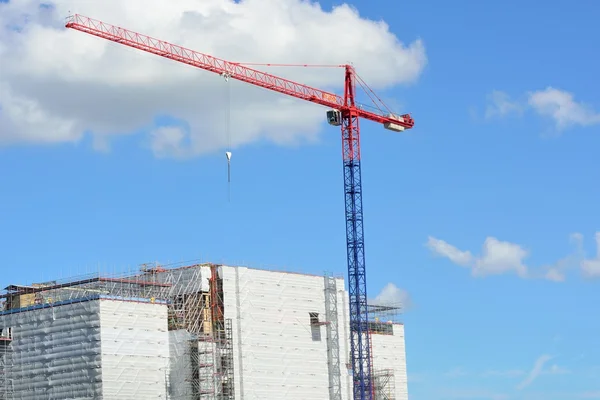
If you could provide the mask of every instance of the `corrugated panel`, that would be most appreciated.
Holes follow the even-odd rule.
[[[12,396],[13,400],[76,399],[101,399],[102,386],[101,381],[101,360],[99,302],[95,300],[75,303],[0,316],[0,327],[13,327],[12,356],[11,364],[7,366],[8,381],[12,382]]]
[[[167,305],[157,304],[106,300],[102,300],[100,305],[101,321],[103,383],[103,395],[104,400],[147,399],[165,399],[168,373],[169,351],[167,325]]]

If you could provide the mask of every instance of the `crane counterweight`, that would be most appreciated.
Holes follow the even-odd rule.
[[[391,113],[387,115],[388,119],[399,121],[397,122],[386,122],[383,124],[385,129],[391,130],[397,132],[401,132],[405,130],[405,127],[401,124],[405,122],[404,118],[401,116],[397,116]]]

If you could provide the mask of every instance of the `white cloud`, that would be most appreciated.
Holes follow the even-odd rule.
[[[541,355],[535,362],[533,367],[526,378],[517,386],[517,389],[521,390],[530,385],[539,377],[543,370],[544,365],[554,357],[547,355]]]
[[[498,116],[505,116],[512,113],[521,113],[523,110],[523,106],[516,101],[513,101],[508,94],[502,91],[494,90],[488,96],[488,104],[486,109],[485,116],[487,118]]]
[[[598,255],[596,259],[582,261],[584,257],[583,246],[583,235],[579,233],[572,233],[569,238],[571,244],[574,248],[570,254],[552,264],[533,268],[525,264],[525,259],[529,256],[529,252],[520,245],[506,241],[501,241],[494,237],[487,237],[482,247],[481,255],[476,257],[469,251],[463,251],[443,240],[429,236],[426,245],[435,255],[447,258],[456,265],[469,268],[473,276],[497,275],[512,272],[523,278],[544,279],[555,282],[565,282],[567,275],[567,271],[581,267],[590,276],[600,276],[600,241]],[[596,239],[600,240],[600,235]]]
[[[586,126],[600,124],[600,113],[596,112],[589,106],[581,102],[576,102],[573,95],[568,92],[556,89],[548,86],[546,89],[530,93],[528,103],[535,111],[541,115],[550,117],[555,121],[557,128],[561,129],[575,125]]]
[[[483,245],[482,256],[476,259],[475,265],[473,271],[474,275],[480,275],[501,274],[512,271],[523,278],[527,275],[528,270],[524,263],[524,259],[528,256],[528,252],[519,245],[505,241],[501,241],[493,237],[487,237]]]
[[[572,372],[567,369],[556,364],[552,364],[549,368],[544,368],[550,360],[554,359],[556,357],[545,354],[537,358],[535,362],[533,367],[527,375],[527,376],[517,387],[517,389],[521,390],[530,385],[541,375],[560,375],[569,374]]]
[[[325,112],[324,108],[236,82],[229,81],[229,95],[222,77],[64,28],[65,18],[70,10],[232,61],[277,63],[338,64],[353,62],[361,76],[375,89],[416,81],[426,63],[425,49],[420,39],[403,45],[384,22],[363,19],[352,6],[342,5],[326,11],[316,3],[299,0],[249,0],[237,3],[232,0],[184,0],[180,1],[154,0],[151,7],[143,0],[83,2],[78,0],[20,0],[0,4],[0,57],[2,64],[0,83],[0,144],[77,142],[88,131],[101,138],[94,141],[97,148],[106,150],[111,135],[141,131],[149,132],[150,148],[160,156],[188,156],[213,151],[231,144],[234,148],[260,139],[283,145],[294,145],[316,140]],[[270,72],[311,85],[340,92],[343,82],[343,71],[338,69],[270,68]],[[169,115],[186,123],[160,128],[153,121],[157,114]],[[346,40],[332,42],[326,38],[345,36]],[[228,109],[231,113],[229,132],[227,128]],[[52,7],[39,7],[43,3],[51,3]]]
[[[151,147],[154,153],[158,157],[164,157],[169,156],[184,157],[189,155],[189,149],[183,144],[187,136],[183,127],[173,126],[162,126],[154,129],[150,132],[151,142]]]
[[[574,248],[572,253],[561,259],[552,265],[547,265],[542,268],[545,279],[556,282],[564,282],[566,279],[566,272],[571,269],[577,268],[584,256],[583,247],[583,235],[580,233],[573,233],[569,235],[569,242]]]
[[[427,241],[426,246],[435,253],[439,255],[447,258],[454,263],[461,266],[469,266],[472,264],[473,258],[472,254],[468,251],[462,251],[450,244],[444,241],[431,236],[429,236]]]
[[[585,276],[591,278],[595,278],[600,277],[600,232],[596,232],[595,237],[596,245],[597,249],[596,256],[591,259],[585,259],[581,261],[581,268]]]
[[[454,263],[458,265],[470,268],[473,276],[497,275],[509,272],[513,272],[522,277],[527,277],[528,269],[523,260],[528,256],[528,252],[516,244],[499,240],[493,237],[487,237],[484,242],[482,249],[481,255],[477,257],[472,256],[470,252],[461,250],[443,240],[430,236],[426,245],[434,254],[447,258]]]
[[[566,278],[564,273],[560,271],[556,268],[551,268],[546,272],[545,277],[546,279],[551,281],[558,282],[564,282]]]
[[[368,303],[375,305],[400,306],[403,310],[409,309],[412,303],[410,296],[406,290],[398,288],[394,283],[387,283],[383,288],[377,296],[372,300]]]
[[[506,92],[495,90],[487,95],[487,104],[485,114],[485,118],[506,116],[513,113],[520,114],[525,110],[529,108],[541,116],[552,119],[559,131],[574,126],[588,126],[600,124],[600,112],[595,111],[590,105],[576,101],[574,95],[569,92],[551,87],[545,89],[526,93],[526,100],[513,100]]]

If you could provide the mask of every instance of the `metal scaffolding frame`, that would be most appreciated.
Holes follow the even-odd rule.
[[[399,323],[400,321],[399,317],[402,310],[401,306],[377,304],[368,304],[369,314],[369,330],[371,334],[393,335],[393,325]]]
[[[135,277],[105,277],[93,275],[95,276],[80,277],[75,280],[63,282],[54,281],[24,286],[10,285],[4,289],[5,293],[0,294],[0,312],[10,313],[28,311],[37,306],[47,304],[51,305],[67,301],[97,297],[98,295],[109,296],[126,299],[167,299],[171,284],[165,283],[153,282]]]
[[[208,400],[217,399],[216,365],[216,359],[215,344],[213,338],[209,336],[204,336],[190,341],[191,369],[192,396],[194,400]]]
[[[222,399],[227,400],[235,400],[234,367],[233,335],[233,326],[232,319],[229,318],[225,320],[225,341],[221,349],[222,356],[221,359],[223,373],[222,382],[223,387],[222,390]]]
[[[382,369],[380,370],[375,370],[373,374],[373,382],[374,400],[396,400],[395,392],[395,377],[393,369]]]
[[[231,400],[235,399],[234,382],[233,349],[233,330],[232,319],[224,319],[223,284],[220,274],[220,265],[207,263],[168,269],[157,266],[143,266],[143,279],[170,285],[168,297],[169,330],[184,330],[191,334],[188,347],[188,354],[191,364],[191,369],[187,380],[190,384],[193,400]]]
[[[12,340],[11,330],[3,330],[0,334],[0,400],[8,400],[12,399],[13,387],[12,382],[8,375],[7,367],[12,364],[12,348],[11,344]]]
[[[338,311],[337,304],[337,289],[336,278],[326,273],[324,277],[325,291],[325,308],[327,355],[329,382],[329,396],[330,400],[341,400],[342,396],[341,391],[340,352],[339,339]]]

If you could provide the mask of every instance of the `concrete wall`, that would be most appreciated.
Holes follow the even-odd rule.
[[[103,400],[111,400],[166,399],[169,357],[169,336],[167,330],[167,306],[163,304],[156,304],[102,299],[100,305],[101,340],[103,381]]]
[[[12,399],[21,400],[100,399],[102,391],[101,346],[99,302],[95,301],[76,302],[48,307],[37,306],[25,312],[8,314],[0,312],[0,328],[13,327],[12,358],[6,370],[8,381],[12,381]]]

